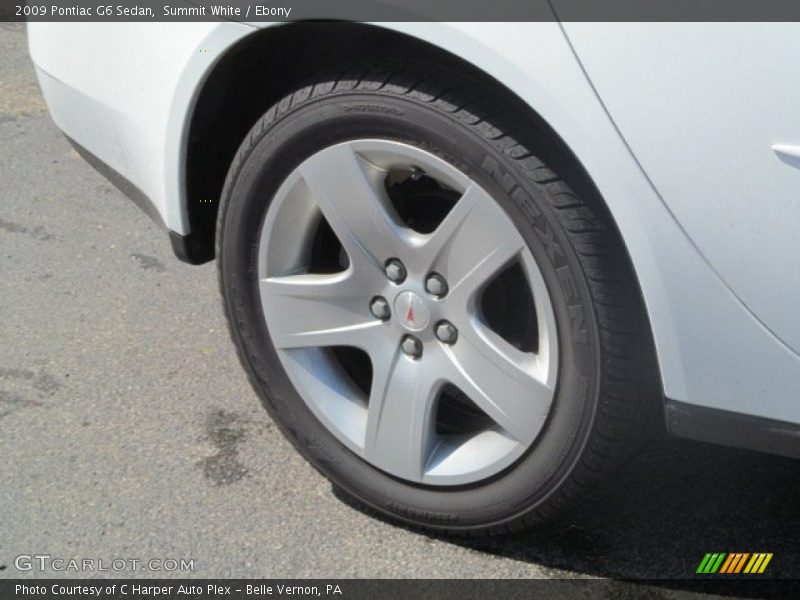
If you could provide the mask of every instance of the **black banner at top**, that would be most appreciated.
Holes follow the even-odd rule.
[[[796,0],[218,0],[48,0],[39,2],[28,0],[0,0],[0,21],[46,21],[153,22],[209,21],[263,22],[317,20],[334,20],[380,22],[403,21],[529,21],[611,21],[634,22],[640,21],[673,22],[703,21],[734,22],[800,21],[800,1]]]

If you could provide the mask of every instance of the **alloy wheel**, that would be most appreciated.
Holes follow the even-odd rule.
[[[558,345],[553,307],[539,267],[510,217],[492,196],[456,166],[414,145],[386,140],[366,139],[336,144],[308,157],[285,179],[270,203],[260,234],[258,269],[260,297],[269,335],[284,369],[305,403],[336,438],[361,458],[390,475],[419,484],[460,485],[483,480],[508,467],[534,443],[550,412],[558,374]]]

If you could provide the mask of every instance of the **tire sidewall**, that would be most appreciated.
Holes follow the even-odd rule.
[[[410,99],[379,93],[351,92],[313,99],[287,110],[258,133],[252,131],[229,175],[222,198],[218,253],[221,285],[232,334],[242,361],[268,411],[294,445],[319,470],[341,488],[377,510],[404,521],[449,529],[497,526],[541,507],[569,476],[586,443],[596,411],[599,382],[599,352],[590,294],[579,262],[544,187],[535,183],[520,162],[510,157],[477,126],[461,122],[439,108]],[[450,162],[489,192],[517,226],[541,270],[552,300],[559,342],[559,378],[549,417],[535,442],[513,465],[486,480],[463,486],[436,487],[410,483],[384,473],[352,453],[314,416],[289,380],[270,341],[258,288],[258,242],[270,199],[285,178],[308,156],[333,144],[361,138],[377,138],[413,144]]]

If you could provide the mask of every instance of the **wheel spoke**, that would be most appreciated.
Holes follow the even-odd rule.
[[[352,285],[352,277],[349,272],[330,275],[307,274],[261,279],[260,286],[265,313],[279,314],[282,318],[272,320],[270,324],[273,342],[277,348],[286,349],[306,347],[353,346],[367,350],[375,339],[375,330],[383,324],[370,315],[364,298],[357,286]]]
[[[388,257],[397,255],[402,244],[401,238],[403,234],[392,206],[383,188],[383,171],[366,161],[348,145],[341,144],[329,148],[307,159],[300,167],[301,174],[326,219],[353,261],[359,262],[365,260],[381,268]]]
[[[554,390],[553,386],[540,379],[533,368],[531,356],[512,347],[498,338],[489,341],[474,329],[468,328],[459,339],[458,343],[445,349],[450,363],[442,370],[442,375],[463,392],[482,410],[510,435],[523,444],[531,443],[543,424],[551,404]]]
[[[389,472],[416,480],[421,479],[433,442],[433,406],[436,392],[431,386],[420,361],[415,361],[396,350],[391,352],[384,351],[379,357],[373,356],[373,380],[369,403],[364,451],[365,457]]]
[[[509,218],[489,195],[476,185],[472,185],[465,192],[422,248],[430,269],[446,274],[451,286],[451,293],[469,297],[524,249],[524,242]]]

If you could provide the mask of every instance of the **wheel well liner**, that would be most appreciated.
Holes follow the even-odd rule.
[[[239,146],[250,128],[269,107],[318,73],[329,70],[332,65],[346,65],[364,61],[366,57],[379,57],[383,60],[425,62],[453,69],[476,82],[483,90],[492,89],[516,104],[524,118],[528,138],[535,136],[537,153],[559,164],[573,188],[580,193],[599,197],[598,192],[576,158],[549,125],[514,93],[487,74],[460,58],[438,47],[410,36],[373,25],[339,22],[299,22],[261,30],[244,38],[230,49],[207,77],[199,93],[191,119],[187,138],[185,199],[191,240],[189,262],[200,263],[213,259],[216,217],[220,195],[228,169]]]

